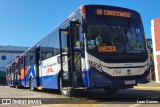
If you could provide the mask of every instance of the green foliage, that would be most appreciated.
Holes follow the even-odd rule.
[[[153,66],[154,60],[153,53],[152,40],[151,38],[147,38],[146,41],[147,43],[148,53],[150,57],[151,61],[151,66]]]
[[[149,53],[149,54],[153,53],[152,40],[153,39],[147,38],[146,40]]]

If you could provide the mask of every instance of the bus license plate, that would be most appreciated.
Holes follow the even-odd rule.
[[[125,80],[125,85],[134,84],[136,83],[135,80],[127,80],[126,82]]]

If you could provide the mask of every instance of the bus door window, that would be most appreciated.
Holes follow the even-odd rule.
[[[61,32],[61,48],[62,54],[61,59],[62,57],[62,63],[63,75],[63,79],[69,80],[67,79],[71,78],[69,76],[69,71],[71,71],[70,66],[71,68],[70,60],[71,58],[69,50],[70,50],[69,46],[70,46],[68,31],[65,31]]]
[[[69,36],[68,34],[67,31],[63,31],[63,32],[61,32],[61,44],[62,46],[61,46],[61,50],[62,50],[62,63],[64,64],[62,66],[63,66],[63,69],[64,71],[67,71],[67,72],[70,71],[67,69],[71,67],[68,67],[70,64],[66,64],[70,62],[68,60],[70,59],[69,46],[70,46],[70,42],[69,42]],[[67,62],[66,61],[67,61]],[[65,63],[66,62],[66,63]],[[68,66],[67,66],[68,65]]]
[[[73,39],[72,37],[73,42],[72,40],[73,44],[73,61],[72,59],[73,63],[73,83],[75,83],[74,86],[76,87],[80,86],[77,84],[81,84],[82,77],[81,70],[81,55],[82,47],[81,45],[82,43],[80,39],[80,30],[79,27],[81,26],[75,23],[71,23],[72,25],[71,24],[72,29],[71,27],[72,33],[72,35]]]
[[[69,62],[71,62],[70,58],[71,60],[70,47],[70,40],[69,42],[70,38],[68,29],[59,29],[59,38],[60,42],[59,40],[60,46],[60,57],[58,57],[58,63],[60,63],[61,67],[61,72],[62,82],[62,86],[65,87],[71,86],[72,82],[71,83],[72,78],[71,73],[71,63]]]
[[[72,27],[72,33],[73,37],[72,35],[73,39],[73,43],[74,53],[73,52],[74,56],[74,71],[79,72],[81,69],[81,60],[80,62],[81,58],[80,59],[81,54],[80,51],[77,50],[80,50],[81,46],[80,40],[80,36],[79,33],[80,35],[79,30],[79,25],[77,24],[73,24]]]

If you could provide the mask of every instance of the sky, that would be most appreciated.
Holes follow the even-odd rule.
[[[151,38],[151,20],[160,17],[160,0],[0,0],[0,45],[22,46],[28,46],[30,47],[37,43],[38,41],[44,37],[53,29],[59,24],[81,5],[90,4],[99,4],[115,6],[123,7],[131,9],[139,12],[141,15],[142,20],[144,27],[146,38]]]

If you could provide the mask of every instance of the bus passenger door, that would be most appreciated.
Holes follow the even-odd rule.
[[[35,57],[36,71],[36,77],[37,89],[40,85],[40,78],[39,73],[40,59],[40,46],[38,46],[35,51]]]
[[[80,46],[78,44],[80,43],[79,40],[79,22],[75,21],[71,21],[70,24],[69,29],[59,29],[60,41],[60,59],[61,69],[62,85],[64,87],[75,87],[80,86],[78,82],[80,82],[82,81],[81,74],[81,57]],[[77,47],[76,46],[77,43]]]
[[[71,59],[71,56],[69,52],[70,43],[69,41],[70,37],[69,34],[69,30],[67,29],[59,29],[59,34],[60,50],[60,58],[58,58],[58,62],[60,63],[61,67],[61,72],[60,70],[61,74],[60,73],[62,81],[62,86],[65,87],[71,87],[72,85],[72,80],[71,71],[70,67],[71,69],[71,64],[69,63]]]

